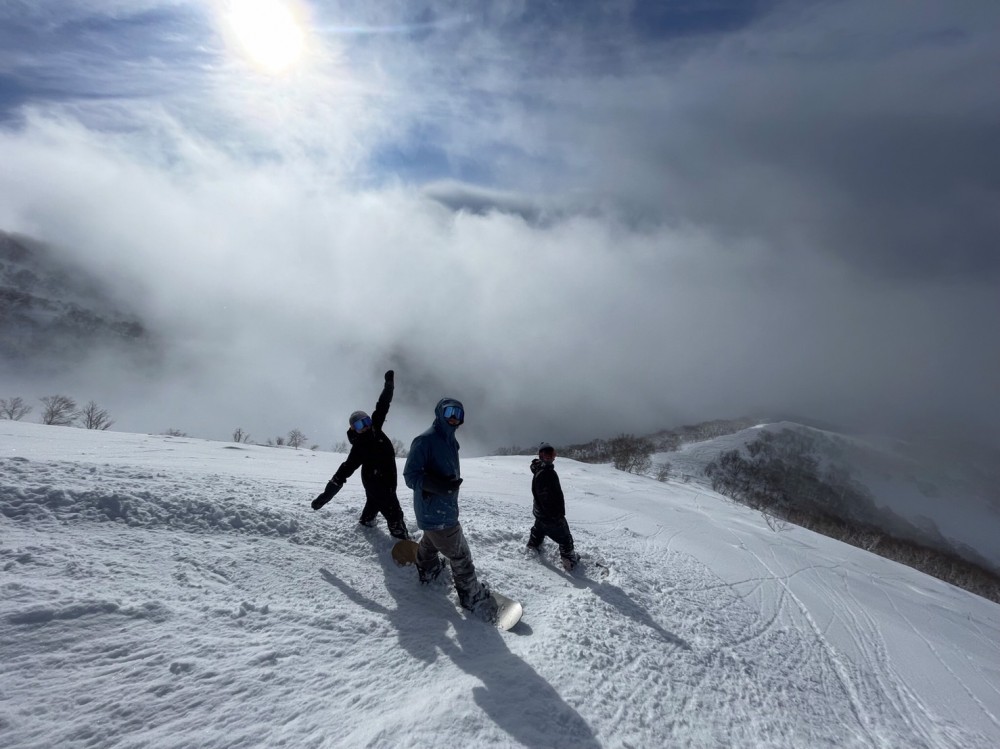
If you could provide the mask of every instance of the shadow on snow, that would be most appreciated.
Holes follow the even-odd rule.
[[[509,650],[500,631],[472,616],[464,617],[438,584],[420,588],[414,573],[412,582],[406,582],[399,576],[397,567],[378,538],[371,537],[372,544],[383,569],[386,589],[396,602],[394,609],[384,606],[363,596],[327,569],[319,569],[325,580],[338,589],[354,603],[386,618],[398,631],[400,644],[412,657],[431,663],[441,654],[448,656],[456,666],[483,683],[472,690],[473,699],[498,727],[524,746],[542,748],[561,747],[596,748],[600,745],[591,728],[575,709],[564,701],[555,689],[528,664]],[[413,606],[425,606],[430,616],[414,617]],[[521,634],[531,631],[525,624]],[[433,616],[439,609],[440,619]]]

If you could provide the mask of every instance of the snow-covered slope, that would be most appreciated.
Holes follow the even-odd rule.
[[[1000,607],[907,568],[801,529],[773,534],[755,512],[732,505],[697,484],[663,483],[569,460],[557,462],[578,547],[591,561],[579,574],[567,575],[548,562],[524,559],[521,549],[531,521],[528,460],[514,456],[464,460],[463,521],[482,578],[525,604],[523,622],[503,634],[459,612],[448,579],[422,589],[412,569],[394,566],[385,527],[362,531],[355,523],[362,501],[357,477],[320,513],[308,505],[343,457],[325,453],[3,422],[0,426],[0,729],[4,747],[337,747],[349,746],[706,747],[992,747],[1000,744]],[[408,520],[414,516],[404,489],[400,489]]]
[[[23,368],[35,373],[79,365],[82,358],[99,346],[111,346],[125,362],[152,353],[150,334],[135,313],[124,308],[111,292],[110,284],[82,269],[69,264],[50,248],[24,237],[17,237],[0,230],[0,371]]]
[[[949,443],[906,442],[884,438],[851,436],[820,430],[789,422],[763,425],[714,439],[685,445],[677,452],[661,453],[656,456],[657,463],[670,463],[678,475],[686,474],[701,483],[707,483],[704,473],[705,466],[727,450],[742,450],[766,431],[774,433],[790,430],[812,442],[815,454],[826,467],[838,466],[866,489],[874,503],[875,513],[866,512],[864,520],[877,524],[900,537],[949,551],[1000,573],[1000,456],[984,450],[975,455],[972,447],[963,448],[961,454]]]

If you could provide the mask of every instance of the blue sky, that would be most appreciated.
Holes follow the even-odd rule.
[[[211,358],[256,372],[230,405],[272,396],[310,416],[280,385],[283,375],[257,363],[278,351],[298,361],[300,400],[353,411],[353,395],[391,359],[412,372],[414,408],[442,388],[463,390],[485,415],[483,441],[532,440],[517,413],[527,396],[541,401],[548,439],[580,439],[704,418],[781,410],[877,429],[949,421],[987,431],[1000,420],[1000,347],[994,324],[1000,313],[1000,154],[995,135],[1000,117],[1000,4],[967,0],[791,2],[321,2],[317,0],[49,0],[0,6],[0,202],[0,229],[37,236],[118,279],[140,310],[197,362],[202,382],[223,382]],[[248,38],[234,18],[256,2],[257,14],[283,9],[299,54],[278,70],[253,55],[279,54],[281,25],[272,19]],[[457,287],[428,303],[443,276]],[[433,346],[441,336],[453,342],[447,354]],[[196,332],[199,315],[216,321]],[[341,385],[327,393],[330,372]]]

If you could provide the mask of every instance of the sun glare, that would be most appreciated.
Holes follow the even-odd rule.
[[[240,45],[252,63],[265,72],[272,74],[280,73],[292,67],[303,55],[305,44],[305,34],[303,28],[286,2],[279,0],[231,0],[228,10],[228,22]]]

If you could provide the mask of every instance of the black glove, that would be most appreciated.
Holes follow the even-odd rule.
[[[385,385],[390,387],[394,386],[394,370],[387,370],[384,376]]]
[[[456,477],[448,477],[442,476],[432,471],[425,471],[423,479],[422,487],[425,494],[449,495],[456,492],[463,479]]]
[[[314,510],[319,510],[334,497],[343,485],[343,483],[335,479],[331,479],[327,484],[325,490],[312,501],[311,505]]]

